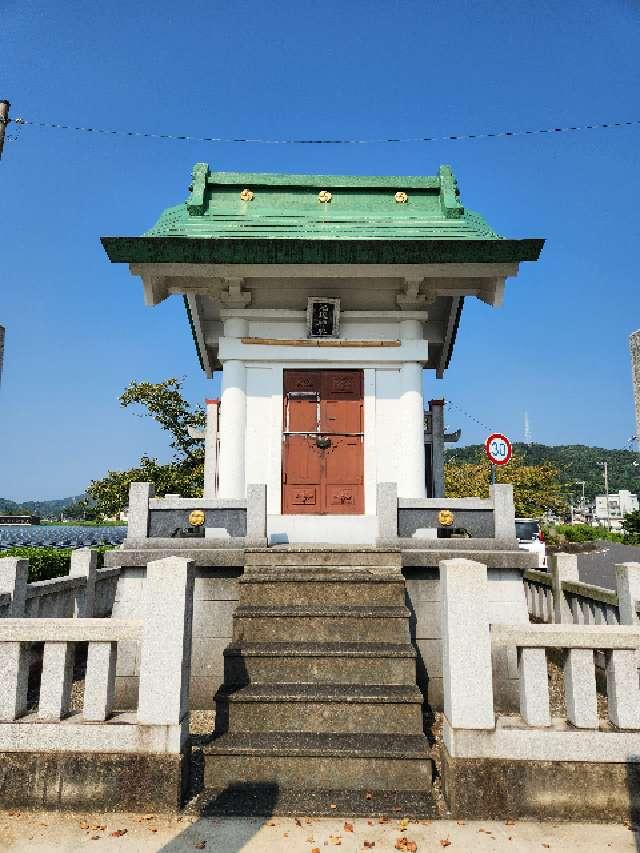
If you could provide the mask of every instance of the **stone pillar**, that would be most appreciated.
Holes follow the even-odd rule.
[[[191,641],[193,606],[193,594],[195,571],[193,562],[180,557],[170,557],[148,563],[143,595],[143,629],[140,652],[140,669],[138,722],[142,724],[176,725],[182,722],[188,711],[189,689],[191,662]]]
[[[487,567],[481,563],[465,559],[458,558],[440,561],[440,587],[442,628],[444,709],[446,720],[453,729],[493,729],[495,725],[493,705],[493,689],[491,643],[488,609],[488,586]]]
[[[128,520],[127,531],[127,539],[139,539],[148,537],[149,510],[149,499],[155,495],[155,488],[153,484],[149,482],[134,482],[130,484],[129,495]]]
[[[267,534],[267,489],[266,484],[249,484],[247,487],[247,514],[246,537],[248,543],[256,543],[261,544],[266,540]]]
[[[7,616],[15,618],[24,617],[28,579],[28,571],[29,563],[27,559],[6,557],[0,559],[0,593],[11,594],[11,603]]]
[[[74,618],[90,618],[94,615],[97,562],[97,552],[89,548],[72,550],[69,577],[82,577],[86,581],[83,589],[74,591]]]
[[[393,482],[386,482],[377,484],[377,497],[376,501],[378,526],[378,538],[383,540],[390,539],[396,539],[398,535],[398,507],[397,484]]]
[[[640,599],[640,562],[627,562],[616,566],[616,587],[619,603],[619,624],[634,625],[640,624],[640,620],[637,613],[636,606]]]
[[[493,503],[494,519],[494,535],[496,539],[502,539],[515,540],[516,536],[515,523],[515,512],[513,496],[513,486],[510,484],[495,484],[490,487],[490,497]]]
[[[553,622],[560,624],[573,624],[573,616],[568,601],[562,589],[562,581],[579,581],[576,555],[559,553],[549,558],[551,573],[554,607]]]
[[[244,363],[238,360],[225,361],[223,368],[220,425],[219,492],[218,497],[225,499],[243,499],[246,493],[245,474],[246,395],[246,369]]]
[[[421,364],[414,362],[406,362],[401,367],[401,411],[400,458],[398,492],[400,498],[425,498],[425,458],[424,435],[424,411]]]
[[[439,498],[444,496],[444,404],[445,400],[429,400],[429,409],[431,413],[432,431],[432,443],[431,447],[432,459],[432,469],[433,497]]]
[[[219,400],[215,399],[206,399],[206,406],[205,452],[204,471],[204,485],[203,494],[204,498],[215,498],[217,495],[218,447],[218,420]]]

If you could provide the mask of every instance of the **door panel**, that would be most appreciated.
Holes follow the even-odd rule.
[[[347,514],[364,513],[363,380],[362,370],[332,371],[284,370],[283,498],[283,513]]]

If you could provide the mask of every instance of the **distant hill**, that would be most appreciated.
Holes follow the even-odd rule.
[[[592,501],[596,495],[604,493],[603,469],[597,463],[603,461],[608,461],[609,491],[616,492],[620,489],[627,489],[634,493],[640,492],[640,465],[634,466],[633,462],[640,463],[640,454],[627,450],[614,450],[582,445],[554,445],[514,443],[514,451],[528,464],[539,464],[545,461],[553,463],[560,471],[562,480],[573,489],[572,493],[580,497],[582,493],[581,486],[575,486],[575,481],[585,481],[585,496],[588,501]],[[457,463],[477,461],[479,455],[485,453],[482,445],[469,445],[464,447],[447,449],[445,453],[446,462],[453,459]]]
[[[64,498],[49,500],[33,500],[20,503],[4,498],[0,498],[0,515],[38,515],[45,518],[59,516],[62,510],[86,496],[83,495]]]

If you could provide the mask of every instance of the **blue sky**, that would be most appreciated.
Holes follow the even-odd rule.
[[[480,211],[497,231],[510,237],[546,237],[541,262],[523,265],[519,277],[508,282],[505,305],[500,311],[468,299],[452,364],[443,382],[425,373],[426,396],[446,396],[487,425],[522,439],[524,410],[528,410],[534,441],[624,447],[634,428],[627,336],[640,325],[637,267],[640,127],[504,139],[397,145],[317,146],[194,144],[12,126],[0,169],[0,323],[7,327],[5,366],[0,393],[0,496],[21,499],[79,494],[93,477],[134,464],[143,451],[168,459],[168,441],[155,425],[119,408],[116,397],[130,380],[185,376],[189,398],[199,401],[217,390],[200,372],[180,298],[174,298],[153,309],[144,309],[141,285],[124,267],[108,263],[99,236],[139,234],[152,225],[163,208],[184,200],[193,162],[206,161],[216,169],[361,174],[435,174],[440,163],[453,165],[466,207]],[[532,128],[640,118],[640,4],[628,0],[440,2],[349,0],[257,2],[136,3],[34,2],[1,2],[0,96],[11,100],[13,117],[99,127],[236,137],[400,137]],[[447,425],[462,428],[465,442],[483,441],[486,430],[452,410]]]

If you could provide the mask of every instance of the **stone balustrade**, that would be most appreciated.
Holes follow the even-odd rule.
[[[69,575],[46,580],[28,583],[28,560],[8,557],[0,558],[0,617],[46,617],[51,618],[108,616],[112,611],[120,568],[97,569],[97,553],[88,548],[72,550]]]
[[[640,689],[638,678],[639,625],[584,624],[510,625],[491,624],[489,619],[487,568],[479,562],[457,559],[441,561],[441,613],[443,627],[444,713],[444,742],[451,757],[549,761],[623,762],[640,760]],[[501,715],[495,713],[492,665],[492,647],[516,649],[520,688],[520,715]],[[549,650],[562,650],[564,657],[564,679],[566,703],[566,719],[551,719],[549,707],[547,655]],[[597,714],[595,663],[595,651],[604,654],[610,723],[604,727]],[[634,570],[617,572],[620,578],[634,576]],[[568,603],[562,600],[562,607],[571,613]]]
[[[83,761],[90,791],[92,775],[113,775],[111,794],[121,785],[127,762],[115,761],[114,756],[135,756],[128,770],[134,774],[140,770],[140,756],[176,756],[178,770],[173,766],[173,777],[182,775],[182,754],[188,741],[188,712],[194,573],[194,563],[182,558],[172,557],[149,562],[139,620],[89,618],[79,614],[76,618],[8,617],[0,621],[0,764],[8,762],[24,780],[23,803],[35,805],[39,794],[32,789],[33,760],[59,755],[57,773],[71,776],[65,783],[75,790],[73,804],[79,806],[74,776]],[[113,708],[118,645],[137,643],[140,663],[139,694],[136,711],[120,712]],[[88,653],[82,707],[72,708],[72,681],[76,643],[87,643]],[[36,642],[44,645],[41,681],[37,698],[28,704],[29,649]],[[0,803],[18,804],[21,796],[14,797],[6,786],[0,786]],[[78,613],[90,604],[78,596],[76,600]],[[25,561],[17,560],[16,575],[24,575]],[[69,754],[83,754],[76,764],[68,761]],[[100,762],[93,754],[105,754],[104,767]],[[169,795],[177,802],[175,789]]]
[[[569,554],[556,554],[550,558],[550,573],[530,569],[524,573],[525,590],[529,613],[536,620],[547,623],[586,625],[616,625],[620,624],[635,625],[639,624],[637,605],[640,598],[640,563],[628,562],[616,566],[616,591],[580,581],[577,566],[577,556]]]

